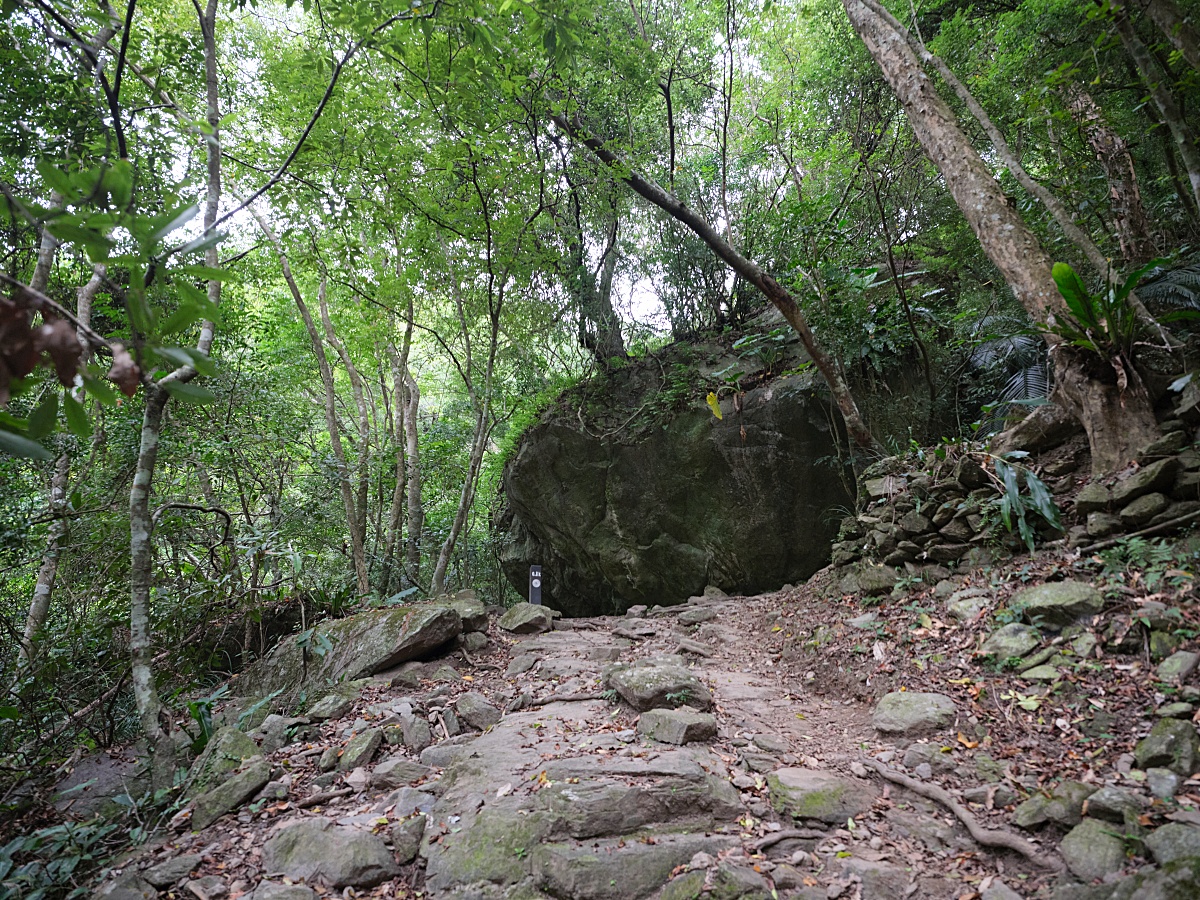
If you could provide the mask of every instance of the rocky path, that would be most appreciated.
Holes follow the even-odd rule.
[[[1006,898],[1029,895],[1046,875],[1018,854],[982,849],[944,808],[879,779],[862,764],[872,758],[907,765],[928,777],[945,764],[939,743],[914,743],[911,733],[883,739],[872,723],[872,705],[849,694],[815,692],[839,661],[817,655],[793,666],[767,639],[785,628],[778,596],[730,599],[716,592],[681,607],[632,611],[628,617],[560,621],[547,633],[535,612],[523,626],[536,633],[515,635],[497,626],[459,638],[459,649],[430,662],[407,664],[311,701],[304,718],[269,717],[249,738],[230,728],[218,733],[193,777],[209,778],[208,793],[178,817],[171,837],[115,871],[102,892],[111,900],[169,895],[201,900],[308,900],[322,896],[610,900],[711,898]],[[953,733],[954,712],[904,725]]]

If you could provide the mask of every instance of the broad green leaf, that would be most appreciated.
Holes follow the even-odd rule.
[[[57,392],[48,395],[29,415],[27,433],[30,438],[36,441],[42,439],[53,431],[56,425],[58,408],[58,395]]]
[[[237,281],[237,277],[232,273],[227,270],[198,264],[182,266],[182,271],[187,273],[199,279],[207,281],[212,280],[226,282],[232,282]]]
[[[1045,484],[1030,471],[1026,476],[1026,485],[1034,508],[1058,531],[1063,531],[1060,513],[1051,493]]]
[[[158,241],[173,231],[181,227],[193,218],[199,213],[199,206],[195,204],[188,204],[153,218],[148,225],[149,231],[148,236],[151,241]]]
[[[78,438],[83,439],[90,437],[92,430],[91,423],[82,404],[77,401],[71,394],[67,393],[63,397],[63,409],[69,430]]]
[[[86,392],[108,407],[119,403],[119,397],[116,391],[108,382],[89,374],[82,375]]]
[[[218,398],[214,393],[204,388],[189,382],[172,381],[161,385],[173,397],[181,402],[201,405],[215,403]]]
[[[78,244],[87,250],[90,258],[94,261],[106,259],[115,242],[103,234],[94,229],[62,221],[54,220],[46,223],[46,228],[54,237],[63,242]]]
[[[1069,264],[1059,262],[1053,265],[1052,276],[1060,292],[1072,313],[1081,324],[1090,327],[1095,326],[1095,318],[1091,298],[1088,292],[1079,277]]]
[[[36,163],[37,170],[51,190],[56,192],[63,198],[64,202],[72,202],[78,199],[79,195],[72,183],[68,175],[48,160],[41,160]]]
[[[12,456],[44,460],[53,460],[53,454],[39,444],[27,438],[5,430],[0,430],[0,451]]]
[[[122,210],[128,207],[132,197],[133,179],[133,171],[131,163],[127,160],[119,159],[111,164],[111,168],[105,173],[104,184],[110,195],[114,206]]]

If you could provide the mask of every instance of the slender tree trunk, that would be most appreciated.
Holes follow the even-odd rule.
[[[131,675],[139,718],[149,749],[152,783],[157,790],[172,787],[176,760],[170,718],[162,707],[153,670],[151,600],[153,585],[152,521],[149,506],[164,413],[169,397],[164,384],[191,381],[198,373],[191,365],[180,367],[146,388],[141,436],[130,501],[131,559]],[[209,236],[215,228],[221,195],[221,174],[220,115],[215,30],[218,0],[208,0],[202,13],[197,6],[204,45],[206,93],[206,119],[210,130],[204,142],[207,168],[204,233]],[[216,326],[210,319],[202,321],[196,348],[207,355],[211,348]],[[215,306],[221,302],[221,281],[213,279],[207,283],[208,300]],[[220,263],[215,245],[205,251],[206,264],[215,267]]]
[[[358,527],[358,517],[336,409],[336,392],[332,372],[321,336],[291,270],[289,261],[281,242],[262,216],[252,206],[250,210],[267,239],[274,245],[280,261],[282,273],[304,322],[318,365],[323,387],[325,416],[331,447],[338,470],[338,481],[351,542],[351,555],[356,577],[358,596],[366,596],[369,592],[369,582],[365,562],[363,539]]]
[[[404,430],[407,495],[406,501],[407,520],[406,561],[410,581],[414,584],[419,584],[423,530],[425,517],[422,498],[423,476],[420,458],[418,420],[420,397],[420,389],[411,372],[406,369],[403,373],[405,392]]]
[[[129,507],[131,538],[131,640],[132,682],[142,731],[149,744],[152,778],[155,789],[170,787],[174,771],[174,749],[170,735],[170,721],[162,708],[152,667],[153,635],[151,616],[151,597],[153,586],[153,569],[152,524],[149,500],[157,456],[165,407],[169,396],[163,388],[149,387],[146,391],[141,436]]]
[[[326,279],[322,278],[318,294],[320,316],[327,340],[338,355],[347,371],[358,415],[357,498],[353,508],[355,513],[351,528],[352,533],[358,536],[352,548],[355,570],[358,577],[359,597],[365,597],[369,592],[369,573],[366,560],[366,531],[370,467],[370,412],[365,398],[363,381],[343,342],[336,335],[328,311],[326,296]]]
[[[1066,91],[1067,105],[1082,128],[1086,138],[1107,176],[1116,232],[1123,256],[1127,263],[1136,266],[1149,260],[1155,256],[1149,220],[1143,204],[1133,159],[1126,141],[1104,122],[1101,112],[1092,97],[1080,87],[1073,86]]]
[[[921,145],[939,172],[989,258],[997,266],[1035,324],[1053,324],[1055,314],[1064,314],[1067,308],[1051,276],[1052,263],[1037,239],[1012,206],[959,125],[902,34],[862,0],[842,0],[848,17],[899,99]],[[1058,396],[1080,420],[1088,433],[1095,472],[1110,472],[1132,459],[1158,432],[1152,406],[1136,372],[1126,373],[1130,386],[1123,391],[1114,372],[1099,372],[1077,353],[1062,346],[1049,334],[1058,380]]]
[[[411,318],[406,325],[405,334],[399,352],[389,338],[387,349],[390,362],[394,397],[393,402],[393,439],[395,447],[395,484],[388,516],[382,592],[385,596],[390,594],[391,572],[404,540],[402,535],[407,485],[405,452],[406,430],[406,388],[405,377],[410,350],[413,326]]]
[[[1200,147],[1197,143],[1197,135],[1184,118],[1164,74],[1160,71],[1151,54],[1138,36],[1126,8],[1114,2],[1112,7],[1113,21],[1122,44],[1132,60],[1140,78],[1149,90],[1151,98],[1174,138],[1188,176],[1194,200],[1200,208]]]
[[[1192,68],[1200,73],[1200,32],[1191,23],[1187,21],[1178,6],[1171,0],[1149,0],[1146,6],[1146,10],[1150,17]]]
[[[565,116],[556,115],[552,119],[558,127],[586,146],[594,155],[617,173],[619,178],[637,193],[694,232],[721,259],[732,269],[756,287],[781,313],[798,334],[807,352],[824,378],[843,417],[847,430],[854,441],[865,448],[879,452],[880,446],[870,431],[858,408],[848,385],[832,359],[817,342],[799,304],[789,291],[755,263],[738,252],[704,219],[656,183],[639,174],[606,148],[603,141],[585,134],[578,120],[569,121]]]

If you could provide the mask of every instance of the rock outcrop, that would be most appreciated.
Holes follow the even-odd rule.
[[[821,384],[810,372],[770,379],[761,362],[716,344],[678,345],[660,355],[581,385],[556,403],[526,432],[503,474],[505,505],[496,523],[504,534],[502,561],[506,575],[522,594],[527,590],[530,564],[542,565],[544,602],[571,616],[624,613],[631,605],[679,603],[711,584],[732,593],[750,593],[805,579],[826,563],[837,528],[835,510],[853,506],[853,475],[846,475],[835,429],[838,421]],[[741,368],[743,391],[733,391],[714,373]],[[722,419],[705,404],[709,390],[718,394]],[[782,360],[771,371],[794,367]]]

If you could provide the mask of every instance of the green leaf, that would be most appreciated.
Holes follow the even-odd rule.
[[[42,439],[53,431],[57,422],[58,400],[58,393],[51,393],[31,412],[28,418],[27,435],[35,441]]]
[[[0,430],[0,451],[16,457],[44,460],[53,460],[53,454],[48,450],[32,440],[5,430]]]
[[[151,241],[157,242],[170,233],[187,223],[199,213],[199,206],[195,204],[190,204],[177,208],[161,215],[154,217],[149,224],[149,237]]]
[[[127,160],[117,159],[105,174],[104,179],[104,186],[109,193],[113,204],[120,209],[124,209],[128,207],[131,201],[133,184],[133,171],[131,163]]]
[[[63,242],[75,243],[85,248],[93,261],[98,261],[106,259],[111,249],[115,246],[115,242],[103,234],[91,228],[57,220],[47,222],[45,227],[54,237]]]
[[[1045,484],[1030,471],[1026,476],[1026,485],[1034,508],[1058,531],[1063,531],[1060,513],[1051,493]]]
[[[1096,324],[1091,297],[1077,274],[1070,265],[1061,262],[1053,264],[1052,277],[1069,308],[1078,321],[1085,326],[1092,327]]]
[[[15,720],[20,718],[19,710],[15,707],[11,706],[0,706],[0,719]]]
[[[51,190],[56,192],[62,197],[64,202],[72,202],[79,199],[79,194],[71,182],[69,176],[48,160],[41,160],[36,163],[37,170]]]
[[[234,274],[225,269],[216,268],[198,264],[182,266],[183,271],[199,279],[207,281],[212,280],[226,282],[234,282],[238,280]]]
[[[117,392],[108,382],[88,374],[83,374],[84,389],[102,404],[108,406],[117,405],[119,398]]]
[[[92,430],[92,426],[84,408],[71,394],[67,393],[63,395],[63,408],[69,431],[81,440],[90,437]]]
[[[187,382],[172,381],[160,384],[172,397],[182,402],[202,405],[216,402],[218,398],[214,393],[200,386]]]

